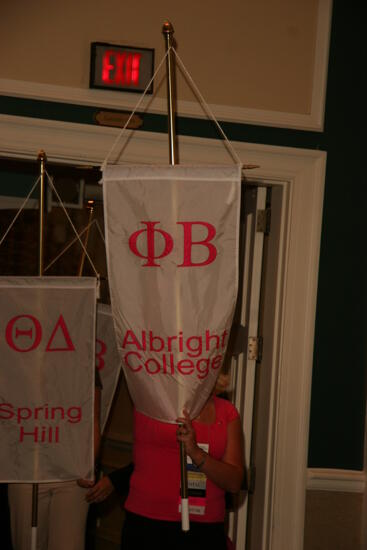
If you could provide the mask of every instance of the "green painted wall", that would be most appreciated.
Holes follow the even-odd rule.
[[[326,110],[325,141],[328,154],[320,263],[310,429],[309,462],[310,467],[363,469],[364,430],[366,390],[367,340],[367,312],[366,295],[367,285],[366,216],[367,196],[365,139],[364,132],[366,108],[366,84],[362,79],[366,63],[366,49],[361,14],[351,4],[335,1],[334,6]]]

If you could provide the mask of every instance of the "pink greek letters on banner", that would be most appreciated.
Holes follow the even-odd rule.
[[[237,295],[237,274],[241,174],[240,167],[177,166],[108,166],[103,173],[104,210],[110,295],[118,348],[130,393],[137,409],[147,415],[171,423],[186,407],[192,416],[198,414],[211,392],[225,357]]]
[[[0,434],[2,443],[0,455],[0,481],[25,482],[59,481],[84,477],[92,479],[94,466],[93,444],[94,389],[95,381],[95,356],[96,280],[92,278],[52,277],[0,277],[0,351],[2,359],[0,366]]]
[[[121,366],[121,360],[118,352],[114,330],[111,308],[109,305],[99,303],[97,306],[97,327],[96,350],[95,356],[96,366],[101,379],[103,389],[101,393],[101,416],[100,423],[102,432],[106,424],[119,378]]]
[[[7,344],[14,350],[18,352],[29,352],[39,347],[42,336],[42,327],[40,321],[34,316],[26,314],[22,314],[13,318],[7,323],[5,332]],[[60,315],[56,323],[44,350],[47,351],[76,351],[68,329],[62,315]],[[53,345],[57,331],[61,331],[64,339],[64,347],[58,347]],[[28,346],[20,343],[23,340],[29,341]]]
[[[177,222],[178,225],[182,225],[183,229],[183,261],[177,267],[198,267],[210,264],[214,261],[217,255],[217,251],[212,242],[216,234],[216,230],[214,226],[205,222]],[[130,250],[136,255],[147,260],[147,262],[142,264],[143,267],[157,267],[161,265],[158,260],[166,257],[172,252],[174,244],[172,236],[167,232],[155,227],[160,222],[151,222],[143,221],[141,223],[146,225],[146,229],[137,230],[130,236],[129,243]],[[192,260],[192,247],[195,245],[205,246],[208,251],[207,260],[195,264]],[[194,242],[192,236],[192,227],[195,226],[204,226],[207,230],[207,235],[205,239]],[[146,233],[146,245],[147,254],[145,255],[138,250],[138,238],[141,240]],[[156,252],[156,234],[164,243],[163,251],[159,253]]]
[[[102,340],[97,338],[96,341],[96,367],[99,372],[103,371],[105,369],[106,365],[105,358],[107,351],[107,347],[106,343]]]

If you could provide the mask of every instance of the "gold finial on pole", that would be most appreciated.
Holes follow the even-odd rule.
[[[168,20],[163,24],[162,32],[165,38],[167,56],[166,59],[167,83],[168,120],[169,144],[170,165],[175,165],[177,161],[176,133],[175,128],[175,97],[173,67],[171,46],[173,46],[173,36],[174,30],[172,25]]]
[[[78,276],[82,276],[83,270],[89,238],[90,228],[94,212],[94,209],[95,201],[91,199],[87,201],[87,203],[86,207],[89,211],[89,217],[86,234],[84,244],[84,249],[83,249],[79,268],[78,275]]]
[[[43,276],[44,262],[44,233],[45,201],[45,172],[46,154],[44,150],[40,150],[37,159],[40,163],[40,176],[39,199],[39,276]]]

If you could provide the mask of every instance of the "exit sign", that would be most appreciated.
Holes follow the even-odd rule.
[[[152,78],[154,66],[154,49],[142,48],[136,48],[129,46],[119,46],[104,43],[94,42],[91,46],[90,88],[109,89],[127,92],[143,92]],[[152,81],[146,93],[153,93],[153,83]]]

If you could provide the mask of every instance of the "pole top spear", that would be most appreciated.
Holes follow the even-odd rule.
[[[172,25],[169,21],[165,21],[162,28],[162,33],[165,34],[173,34],[174,32],[173,26]]]
[[[42,149],[41,149],[38,154],[37,160],[42,161],[46,161],[47,159],[47,157],[45,151]]]

